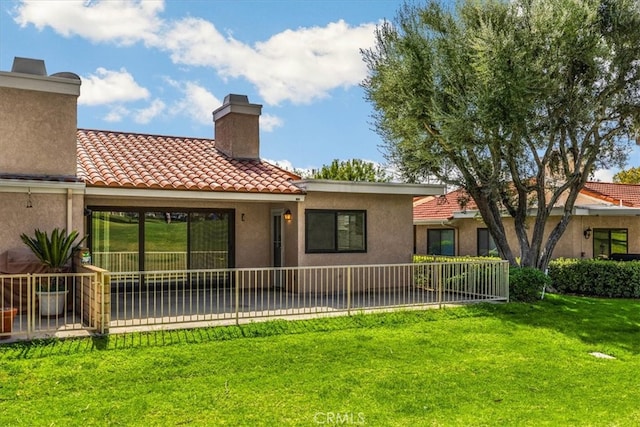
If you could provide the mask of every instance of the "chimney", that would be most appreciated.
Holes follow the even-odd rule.
[[[65,176],[76,177],[76,166],[77,99],[80,93],[81,80],[76,74],[65,72],[47,75],[44,60],[15,57],[11,72],[0,71],[0,154],[0,174]]]
[[[213,117],[215,129],[215,147],[222,152],[231,158],[244,159],[259,159],[259,117],[261,113],[262,105],[256,104],[250,104],[246,95],[229,94],[225,97],[223,105],[217,109],[213,111]]]

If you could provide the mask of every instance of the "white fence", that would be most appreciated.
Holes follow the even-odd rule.
[[[101,295],[105,292],[105,283],[97,273],[63,273],[61,274],[30,274],[0,275],[0,312],[2,316],[0,327],[0,340],[15,338],[21,339],[44,338],[54,336],[67,336],[82,331],[105,332],[104,324],[100,321],[106,308],[102,303]]]
[[[193,251],[189,254],[185,251],[149,251],[145,253],[145,270],[150,271],[185,270],[189,269],[188,262],[190,256],[191,265],[197,266],[202,269],[211,269],[226,268],[228,265],[228,251]],[[118,272],[137,271],[139,268],[139,253],[136,251],[121,251],[117,252],[92,252],[93,264],[99,267],[112,272]]]
[[[473,302],[508,300],[508,264],[503,261],[465,261],[463,262],[349,266],[203,270],[193,271],[135,272],[112,273],[111,318],[111,329],[174,324],[191,324],[212,325],[272,318],[314,317],[393,309],[421,308]]]

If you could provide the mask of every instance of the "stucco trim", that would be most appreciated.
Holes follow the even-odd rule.
[[[283,202],[299,202],[304,201],[304,195],[298,194],[279,194],[247,192],[224,192],[202,191],[190,191],[147,189],[115,188],[95,187],[86,187],[85,193],[87,196],[108,197],[115,197],[132,199],[141,198],[168,199],[213,200],[236,201]]]
[[[43,76],[10,72],[0,72],[0,87],[54,93],[79,96],[81,81],[73,79],[59,77]]]
[[[415,196],[440,195],[445,193],[445,186],[436,184],[415,184],[367,182],[335,181],[336,180],[302,180],[291,182],[296,186],[306,192],[329,192],[333,193],[378,194],[408,195]]]
[[[30,191],[32,193],[55,194],[66,194],[67,190],[71,190],[75,193],[83,193],[85,189],[85,183],[83,182],[46,181],[36,180],[22,180],[0,179],[0,192],[11,193],[22,193]]]

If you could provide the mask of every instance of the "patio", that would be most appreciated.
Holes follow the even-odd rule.
[[[76,336],[97,333],[120,333],[137,331],[229,325],[277,318],[288,319],[343,315],[363,312],[435,308],[455,304],[508,300],[508,267],[503,261],[462,262],[355,266],[308,267],[272,269],[231,269],[184,271],[109,273],[98,269],[93,273],[83,273],[75,282],[74,298],[67,300],[67,309],[60,317],[48,318],[37,315],[35,299],[35,280],[28,281],[27,304],[14,320],[11,337],[3,342],[27,339]],[[43,275],[26,275],[40,280]],[[0,276],[6,282],[9,276]]]

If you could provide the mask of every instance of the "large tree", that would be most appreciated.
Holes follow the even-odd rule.
[[[427,176],[435,176],[443,182],[462,187],[474,199],[502,257],[515,266],[517,253],[510,247],[505,234],[505,216],[513,219],[522,265],[545,269],[555,246],[568,225],[577,196],[594,169],[623,163],[631,139],[640,127],[640,3],[636,0],[469,0],[459,2],[455,8],[432,1],[423,6],[403,5],[393,23],[384,23],[377,28],[376,45],[362,54],[370,72],[362,85],[374,107],[377,130],[384,139],[387,157],[409,180],[418,181]],[[563,206],[560,220],[545,239],[545,227],[554,206]]]

